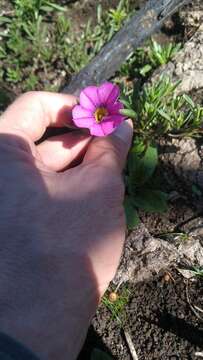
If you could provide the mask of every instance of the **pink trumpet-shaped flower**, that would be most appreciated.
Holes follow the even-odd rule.
[[[118,100],[120,93],[119,87],[113,83],[107,82],[98,87],[94,86],[89,86],[82,90],[80,94],[80,104],[75,106],[74,107],[72,113],[73,117],[73,121],[76,126],[82,128],[89,128],[91,135],[98,136],[104,136],[109,134],[113,132],[125,119],[125,117],[119,113],[119,110],[123,108],[123,104]]]

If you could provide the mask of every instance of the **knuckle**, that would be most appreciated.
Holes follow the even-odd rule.
[[[36,96],[37,92],[35,91],[29,91],[27,92],[26,92],[18,97],[20,98],[18,99],[23,99],[30,98],[34,96]]]
[[[17,100],[21,102],[30,101],[28,102],[32,104],[32,105],[36,103],[38,104],[42,104],[41,103],[42,92],[40,91],[28,91],[23,94],[19,96]]]

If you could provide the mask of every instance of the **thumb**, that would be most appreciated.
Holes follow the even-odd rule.
[[[90,144],[87,151],[84,159],[84,163],[96,162],[98,166],[99,165],[111,170],[121,173],[124,167],[129,149],[130,148],[133,134],[133,124],[131,120],[126,120],[116,129],[114,133],[108,136],[95,138]]]

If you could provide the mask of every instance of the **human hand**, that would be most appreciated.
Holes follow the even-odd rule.
[[[132,127],[130,122],[124,122],[112,136],[93,139],[88,135],[78,131],[50,138],[37,145],[34,143],[41,138],[47,127],[59,127],[71,121],[71,109],[76,102],[74,96],[41,92],[31,92],[21,96],[5,111],[0,120],[0,235],[1,241],[0,264],[0,318],[1,330],[23,342],[42,358],[51,360],[76,359],[85,337],[88,326],[100,299],[114,275],[119,262],[125,235],[125,224],[122,204],[124,192],[121,174],[132,138]],[[81,152],[85,156],[79,165],[71,168],[72,161],[81,156]]]

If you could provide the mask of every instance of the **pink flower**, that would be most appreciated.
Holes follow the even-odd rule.
[[[119,113],[119,110],[123,108],[123,104],[117,100],[120,94],[120,91],[118,86],[109,82],[107,82],[98,87],[94,86],[89,86],[82,90],[80,94],[80,105],[76,105],[73,109],[72,113],[73,117],[73,121],[76,126],[82,128],[89,128],[91,135],[100,136],[104,136],[109,134],[113,132],[125,119],[125,117]]]

